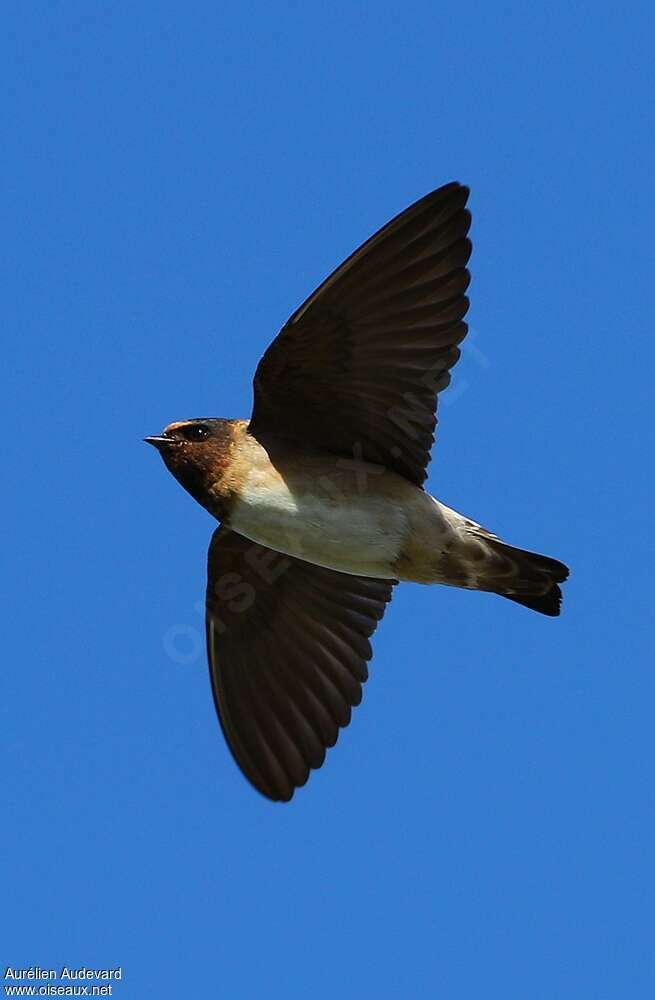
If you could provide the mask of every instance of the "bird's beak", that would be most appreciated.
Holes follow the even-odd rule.
[[[174,443],[172,438],[164,436],[159,436],[148,436],[143,439],[145,442],[152,445],[158,449],[160,449],[162,445]]]

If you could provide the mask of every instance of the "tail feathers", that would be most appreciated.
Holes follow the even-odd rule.
[[[542,595],[526,595],[520,596],[507,593],[495,592],[504,597],[530,609],[541,613],[545,615],[554,617],[559,616],[560,612],[562,597],[562,593],[561,589],[557,584],[553,584],[548,592]]]
[[[496,557],[489,581],[489,590],[517,603],[548,616],[558,616],[560,612],[562,594],[559,584],[566,580],[570,571],[563,563],[546,556],[513,547],[493,538],[484,538]]]

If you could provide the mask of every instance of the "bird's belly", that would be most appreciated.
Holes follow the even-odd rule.
[[[227,523],[232,529],[258,543],[292,556],[343,572],[391,579],[407,528],[407,518],[402,506],[389,497],[372,495],[335,496],[318,488],[307,491],[292,490],[284,480],[261,482],[254,476],[232,505]]]

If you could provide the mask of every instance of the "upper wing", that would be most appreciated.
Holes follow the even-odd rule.
[[[458,346],[468,330],[463,318],[469,305],[465,293],[470,278],[466,266],[472,248],[467,238],[471,215],[464,207],[469,193],[467,188],[453,182],[429,194],[392,220],[351,255],[296,311],[262,357],[254,378],[254,406],[249,431],[256,436],[273,433],[337,453],[385,465],[419,485],[424,481],[434,435],[437,393],[450,383],[449,371],[460,355]]]
[[[216,708],[227,741],[240,769],[258,790],[271,799],[286,801],[307,781],[310,768],[320,768],[327,748],[335,744],[339,728],[349,724],[352,707],[360,702],[371,651],[369,640],[391,597],[393,582],[339,573],[275,552],[222,527],[215,531],[209,548],[206,617],[209,666]]]

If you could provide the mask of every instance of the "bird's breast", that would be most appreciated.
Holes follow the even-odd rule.
[[[408,525],[407,515],[403,502],[388,473],[367,468],[340,467],[337,460],[329,458],[305,459],[273,466],[270,462],[256,462],[251,466],[231,504],[227,524],[234,530],[254,541],[281,552],[343,572],[386,578],[394,577],[394,565],[402,548]]]

